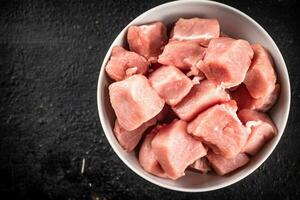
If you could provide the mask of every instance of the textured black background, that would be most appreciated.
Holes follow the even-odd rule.
[[[223,1],[241,10],[255,19],[270,33],[283,53],[290,75],[292,90],[292,101],[291,112],[286,130],[277,148],[268,160],[250,176],[235,185],[213,192],[192,194],[170,191],[154,185],[142,179],[124,165],[110,147],[103,133],[98,116],[96,102],[96,86],[101,62],[110,44],[124,26],[141,13],[164,2],[159,0],[149,1],[94,1],[1,1],[0,45],[0,129],[1,133],[0,150],[0,196],[9,195],[9,199],[97,199],[138,199],[142,198],[163,199],[264,199],[268,197],[287,199],[295,199],[300,197],[300,157],[299,150],[300,144],[300,118],[298,113],[300,105],[300,71],[299,12],[300,4],[295,1]],[[85,175],[79,175],[82,158],[86,159]]]

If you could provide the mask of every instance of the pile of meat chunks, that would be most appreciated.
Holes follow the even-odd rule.
[[[247,41],[242,39],[234,39],[221,33],[219,22],[215,19],[192,18],[188,19],[180,18],[173,27],[168,38],[166,26],[161,22],[129,27],[127,35],[129,50],[117,45],[112,50],[111,57],[106,67],[106,71],[109,77],[115,81],[109,87],[109,94],[111,103],[117,118],[115,122],[114,133],[120,144],[128,153],[136,149],[141,166],[148,172],[157,176],[176,180],[185,175],[185,171],[189,169],[204,173],[213,170],[219,175],[224,175],[247,164],[251,156],[255,155],[267,141],[276,135],[277,131],[276,127],[266,112],[270,109],[277,99],[280,89],[276,76],[271,56],[264,47],[259,44],[251,44]]]

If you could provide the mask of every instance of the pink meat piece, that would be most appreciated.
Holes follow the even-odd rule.
[[[246,75],[246,73],[251,63],[251,60],[253,56],[253,51],[250,45],[247,41],[241,39],[237,40],[231,38],[221,37],[223,38],[214,39],[210,42],[205,55],[204,60],[205,65],[202,65],[201,70],[209,80],[212,80],[219,84],[223,84],[223,87],[228,88],[233,87],[242,83]]]
[[[151,133],[147,134],[143,142],[139,152],[139,160],[140,164],[143,168],[145,170],[150,173],[163,178],[167,178],[167,176],[165,172],[157,160],[156,156],[153,151],[151,143],[157,132],[159,128],[156,128],[152,130]]]
[[[230,101],[223,104],[218,104],[214,106],[209,108],[198,115],[193,121],[189,123],[187,131],[196,137],[197,137],[211,148],[215,153],[220,154],[226,158],[234,158],[241,150],[245,144],[248,136],[247,130],[238,118],[236,114],[237,107],[235,101]]]
[[[158,57],[158,62],[164,65],[172,65],[177,67],[181,69],[190,69],[191,67],[196,65],[199,61],[203,59],[205,52],[205,48],[202,47],[196,43],[192,41],[172,41],[167,44],[164,49],[162,54]]]
[[[224,89],[220,86],[216,85],[213,81],[207,80],[203,80],[198,84],[194,85],[189,94],[179,103],[175,106],[173,108],[174,112],[183,120],[188,121],[192,120],[198,114],[209,107],[215,104],[224,102],[230,100],[230,97]]]
[[[231,92],[231,97],[237,102],[239,110],[240,109],[250,109],[265,112],[269,110],[275,103],[278,98],[280,91],[280,85],[278,84],[275,85],[275,89],[269,94],[261,98],[257,99],[253,98],[249,93],[248,90],[244,84],[241,84],[235,91]]]
[[[185,19],[181,18],[176,22],[171,34],[171,40],[186,41],[193,41],[203,46],[207,46],[209,44],[210,40],[214,38],[218,38],[220,34],[220,26],[218,20],[214,19],[205,19],[197,18]]]
[[[193,85],[192,81],[182,72],[177,68],[173,66],[163,66],[165,67],[161,67],[155,71],[149,76],[149,80],[151,85],[156,91],[160,96],[162,98],[166,101],[166,103],[172,106],[173,106],[180,102],[188,93],[191,89]]]
[[[264,48],[259,44],[255,44],[251,46],[254,52],[254,56],[250,67],[245,78],[244,83],[246,86],[251,96],[256,99],[265,97],[273,91],[274,91],[275,86],[277,78],[276,79],[276,74],[273,66],[273,62],[272,58],[265,48]]]
[[[264,113],[252,110],[246,109],[242,109],[244,110],[239,111],[238,116],[240,119],[245,125],[251,129],[251,132],[249,136],[246,144],[243,149],[243,152],[247,153],[251,155],[255,155],[263,146],[266,142],[273,138],[277,133],[277,129],[275,125],[268,115]]]
[[[177,179],[185,175],[185,170],[187,167],[198,159],[206,155],[206,150],[200,141],[196,140],[190,135],[186,132],[187,124],[185,121],[179,120],[175,120],[170,124],[161,128],[155,137],[152,142],[152,147],[158,161],[159,162],[169,178],[173,179]]]
[[[149,127],[154,125],[155,123],[156,125],[156,118],[154,118],[144,123],[141,126],[134,130],[130,131],[128,131],[119,125],[118,120],[115,121],[114,132],[117,139],[125,151],[130,152],[136,147],[140,140],[143,134]]]
[[[156,61],[159,54],[161,54],[163,46],[167,43],[168,38],[167,35],[167,31],[165,25],[161,22],[156,22],[147,25],[135,26],[133,26],[129,27],[127,36],[127,40],[129,45],[130,50],[135,52],[145,57],[146,58],[151,62],[155,62]]]
[[[107,64],[105,69],[110,78],[111,78],[116,81],[119,81],[124,79],[134,74],[145,74],[147,71],[149,66],[149,62],[143,57],[134,52],[130,52],[119,46],[115,46],[114,48],[113,46],[111,57]]]
[[[191,169],[197,171],[201,172],[202,173],[208,173],[206,172],[211,171],[211,169],[209,165],[208,161],[206,157],[201,157],[203,158],[198,159],[192,164],[190,166]]]
[[[207,157],[212,167],[216,172],[219,175],[224,175],[229,173],[247,164],[250,160],[248,156],[246,154],[242,153],[237,154],[234,158],[228,159],[224,157],[221,155],[216,154],[210,151],[206,157]]]
[[[112,83],[109,87],[109,94],[111,103],[117,117],[119,124],[125,129],[129,131],[136,129],[144,123],[148,121],[157,115],[163,108],[164,102],[150,85],[149,81],[145,76],[141,75],[134,75],[122,81]]]

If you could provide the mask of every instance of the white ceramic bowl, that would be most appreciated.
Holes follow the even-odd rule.
[[[105,134],[110,144],[116,153],[127,166],[141,177],[153,183],[162,187],[174,190],[188,192],[201,192],[214,190],[225,187],[237,182],[250,174],[260,166],[270,155],[278,143],[284,131],[288,117],[290,105],[290,86],[288,72],[283,58],[277,46],[267,32],[256,22],[247,15],[236,9],[223,4],[211,1],[191,0],[177,1],[164,4],[151,9],[140,15],[127,25],[119,34],[110,47],[103,61],[100,72],[97,91],[97,101],[100,120]],[[141,168],[134,152],[128,154],[122,148],[114,136],[113,131],[115,116],[110,104],[109,99],[108,90],[109,80],[105,72],[105,67],[109,59],[113,45],[123,45],[126,38],[126,33],[129,26],[145,24],[156,21],[163,21],[168,26],[181,17],[192,17],[215,18],[219,20],[221,26],[221,30],[233,37],[245,39],[252,43],[259,43],[268,49],[273,57],[275,63],[279,81],[281,85],[281,93],[277,102],[270,112],[270,115],[277,126],[278,130],[278,135],[269,142],[257,155],[252,158],[250,163],[243,168],[227,176],[220,176],[208,174],[204,175],[188,171],[184,177],[176,181],[159,178],[148,173]]]

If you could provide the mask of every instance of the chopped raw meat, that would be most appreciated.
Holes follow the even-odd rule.
[[[142,167],[148,172],[155,175],[160,177],[167,178],[167,176],[166,174],[157,160],[155,155],[153,151],[151,143],[153,139],[157,133],[157,129],[156,128],[152,130],[151,133],[147,134],[143,142],[139,152],[139,161]]]
[[[272,121],[267,114],[247,109],[242,109],[238,114],[238,116],[243,123],[248,127],[251,128],[251,132],[249,136],[246,144],[243,149],[243,152],[247,153],[251,155],[255,155],[263,146],[266,142],[273,138],[277,133],[277,129],[275,125]]]
[[[117,47],[113,47],[111,57],[107,64],[105,69],[110,78],[114,80],[119,81],[124,79],[134,74],[144,74],[147,72],[149,64],[147,60],[143,57],[134,52],[130,52],[119,46],[115,46]]]
[[[177,68],[173,66],[163,66],[165,67],[161,67],[155,71],[149,76],[149,80],[151,85],[157,92],[160,96],[162,98],[166,101],[166,103],[172,106],[173,106],[180,102],[188,93],[191,89],[193,85],[192,81],[182,72]]]
[[[202,65],[201,70],[209,80],[212,80],[219,84],[223,84],[223,87],[228,88],[233,87],[242,83],[246,75],[246,73],[251,63],[251,60],[253,56],[253,51],[250,45],[247,41],[243,40],[234,40],[236,39],[221,37],[223,38],[214,39],[210,42],[204,58],[204,65]]]
[[[199,84],[194,85],[189,94],[179,103],[177,105],[173,107],[174,112],[182,119],[186,121],[190,121],[191,120],[198,114],[207,108],[215,104],[224,102],[230,100],[230,97],[224,89],[217,85],[212,81],[208,80],[204,80]]]
[[[193,66],[197,64],[197,62],[203,59],[205,52],[205,48],[202,47],[196,43],[191,41],[173,41],[169,43],[165,46],[165,47],[162,54],[158,57],[158,62],[164,65],[172,65],[177,67],[181,69],[189,69]]]
[[[191,169],[202,172],[202,173],[206,173],[211,170],[211,169],[208,162],[206,157],[203,157],[197,160],[192,164],[190,166]]]
[[[119,123],[125,130],[131,131],[137,128],[157,115],[163,108],[164,102],[150,85],[148,79],[142,75],[134,75],[122,81],[112,83],[109,87],[109,94],[111,103],[117,117]]]
[[[125,130],[124,128],[119,125],[118,120],[115,121],[114,131],[115,135],[119,142],[122,147],[128,152],[130,152],[136,147],[140,140],[143,134],[149,127],[154,125],[156,122],[156,118],[154,118],[144,123],[141,126],[134,130],[130,131]]]
[[[129,27],[127,37],[128,42],[130,50],[135,52],[143,56],[149,60],[151,62],[156,62],[158,55],[161,54],[163,46],[166,44],[168,39],[165,25],[161,22],[156,22],[151,24],[138,26],[133,26]]]
[[[242,153],[237,154],[234,158],[228,159],[220,155],[214,153],[210,151],[206,157],[207,157],[211,165],[218,175],[224,175],[237,169],[243,166],[249,162],[249,158],[246,154]]]
[[[172,31],[171,36],[171,40],[188,41],[194,41],[201,45],[206,46],[208,45],[210,40],[214,38],[218,38],[220,33],[220,26],[218,20],[214,19],[206,19],[196,18],[186,19],[180,18],[176,23]]]
[[[267,51],[259,44],[255,44],[251,46],[254,52],[254,56],[250,67],[245,78],[244,83],[246,86],[249,92],[252,97],[258,99],[258,98],[262,98],[274,91],[276,80],[276,75],[273,66],[273,61],[271,57]]]
[[[194,162],[198,159],[206,155],[206,150],[200,141],[196,140],[190,135],[186,131],[187,125],[186,121],[176,120],[170,124],[161,128],[155,137],[152,142],[152,149],[155,154],[158,161],[159,162],[169,178],[173,179],[177,179],[185,174],[185,169]]]
[[[220,154],[226,158],[233,158],[240,152],[242,148],[245,144],[248,136],[247,129],[243,125],[238,118],[236,114],[237,107],[235,101],[230,101],[226,103],[213,106],[199,114],[193,121],[189,123],[188,128],[188,133],[190,133],[197,137],[211,148],[215,153]]]
[[[231,97],[237,102],[239,110],[240,109],[250,109],[265,112],[269,110],[275,103],[279,95],[280,91],[280,85],[278,84],[275,85],[275,89],[269,94],[262,98],[256,99],[251,96],[248,91],[245,85],[241,84],[235,91],[231,92]]]
[[[232,38],[220,30],[219,22],[215,19],[204,19],[195,17],[188,19],[180,18],[171,29],[170,39],[168,39],[166,26],[161,22],[154,22],[144,25],[135,25],[128,28],[127,39],[123,44],[128,44],[130,51],[120,46],[113,47],[110,59],[105,67],[108,76],[115,80],[108,88],[111,105],[115,112],[116,118],[113,132],[120,145],[127,152],[138,151],[138,157],[141,167],[146,171],[159,177],[175,180],[185,175],[186,169],[204,173],[214,169],[218,175],[227,174],[249,162],[249,156],[255,155],[265,144],[277,134],[277,128],[269,116],[264,112],[270,109],[275,103],[280,93],[280,87],[271,55],[259,44],[250,45],[246,40]]]

